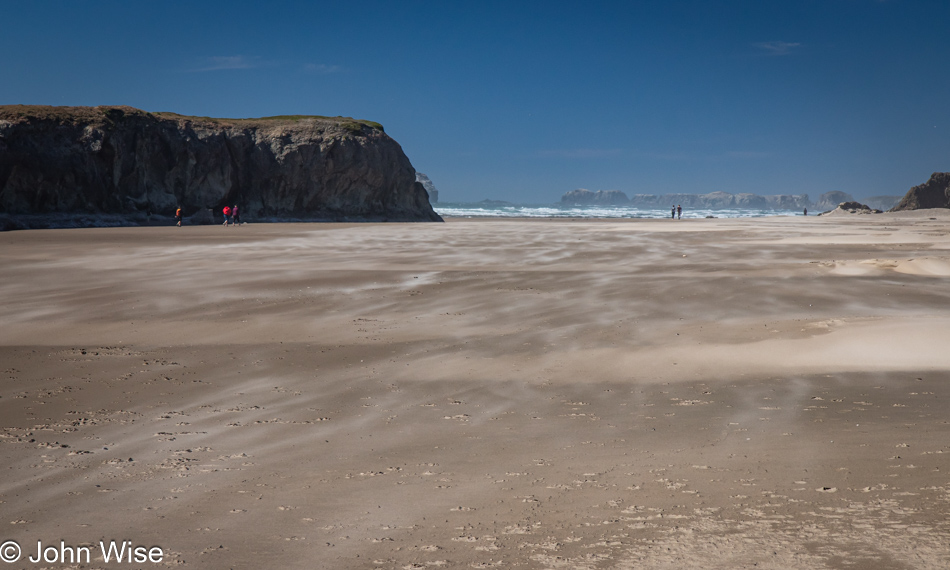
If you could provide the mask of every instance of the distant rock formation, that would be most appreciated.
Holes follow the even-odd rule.
[[[437,203],[439,199],[439,192],[427,175],[420,172],[416,172],[416,181],[422,184],[428,194],[430,203]]]
[[[950,208],[950,172],[934,172],[926,183],[911,188],[895,207],[890,211],[897,211],[936,208]]]
[[[886,195],[884,196],[874,196],[863,199],[864,201],[869,207],[885,211],[889,210],[898,204],[902,198],[902,196],[892,196]]]
[[[768,195],[764,196],[770,209],[797,210],[809,207],[811,204],[808,194],[803,194],[799,195]]]
[[[617,190],[599,191],[594,192],[584,189],[577,189],[564,194],[561,199],[561,203],[565,205],[625,205],[629,203],[628,197],[622,192]]]
[[[748,193],[732,194],[722,191],[705,194],[667,194],[663,195],[647,194],[635,194],[629,200],[623,192],[614,190],[593,192],[581,189],[565,193],[561,199],[561,204],[582,205],[627,205],[638,208],[665,209],[674,205],[680,205],[686,208],[717,209],[740,208],[781,209],[797,209],[806,207],[811,205],[807,194],[797,195],[772,195],[764,196]]]
[[[145,218],[146,213],[171,216],[179,204],[187,217],[209,208],[218,213],[224,205],[240,204],[246,219],[378,220],[383,221],[442,221],[432,208],[425,190],[401,147],[375,123],[339,117],[290,116],[255,119],[216,119],[147,112],[129,107],[59,107],[0,105],[0,214],[11,216],[89,214]]]
[[[854,200],[853,195],[840,191],[832,191],[821,194],[814,205],[815,209],[822,210],[831,210],[836,208],[840,204],[844,202],[853,202]]]
[[[796,195],[760,195],[749,193],[730,194],[726,192],[718,191],[705,194],[672,194],[660,195],[638,194],[631,199],[631,205],[636,207],[651,208],[666,208],[667,204],[672,205],[681,205],[685,208],[706,209],[752,208],[763,209],[797,209],[805,207],[810,204],[808,194]]]
[[[841,202],[837,207],[832,210],[820,213],[819,216],[840,215],[867,214],[876,214],[883,213],[882,210],[877,209],[873,209],[866,205],[855,201]]]
[[[732,200],[735,207],[744,208],[749,208],[766,209],[770,207],[766,197],[750,193],[740,193],[733,196]]]

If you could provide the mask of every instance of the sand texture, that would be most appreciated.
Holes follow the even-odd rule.
[[[837,569],[947,569],[950,559],[950,211],[934,210],[858,217],[671,220],[450,220],[444,224],[292,224],[22,231],[0,235],[0,541],[15,540],[35,554],[36,544],[88,544],[109,538],[163,547],[164,561],[139,567],[226,568]],[[115,568],[95,558],[90,564],[11,564],[9,568]]]

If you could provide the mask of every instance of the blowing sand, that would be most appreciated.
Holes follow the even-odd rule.
[[[37,545],[83,545],[114,539],[163,548],[163,561],[140,567],[231,568],[948,568],[950,550],[950,211],[855,217],[682,220],[449,220],[446,224],[268,225],[23,231],[0,235],[0,541],[15,540],[33,557]],[[107,568],[95,548],[91,564],[17,562],[10,568]]]

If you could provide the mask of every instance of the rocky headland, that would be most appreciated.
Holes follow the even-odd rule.
[[[135,223],[153,215],[171,216],[179,205],[186,215],[200,222],[226,205],[241,205],[245,219],[348,221],[441,221],[403,149],[376,123],[341,117],[287,116],[252,119],[221,119],[183,116],[172,113],[151,113],[129,107],[59,107],[10,105],[0,107],[0,214],[6,227],[43,227],[43,220],[84,219]]]
[[[895,207],[890,211],[897,211],[936,208],[950,208],[950,172],[934,172],[926,183],[912,187]]]

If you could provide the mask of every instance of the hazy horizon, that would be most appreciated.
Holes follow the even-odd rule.
[[[455,203],[472,204],[487,201],[509,202],[514,204],[525,205],[549,205],[561,203],[561,197],[571,190],[566,191],[560,195],[551,200],[542,202],[532,201],[521,201],[496,198],[489,196],[468,200],[451,200],[443,199],[443,195],[441,189],[435,184],[436,189],[440,191],[439,200],[440,203]],[[701,195],[719,191],[703,192],[669,192],[661,194],[660,193],[640,192],[633,194],[620,190],[630,199],[636,195],[651,195],[662,196],[687,194]],[[892,194],[878,194],[863,196],[852,195],[856,200],[886,196],[897,196],[902,197],[906,194],[906,190],[903,192]],[[807,194],[810,200],[814,201],[818,200],[820,196],[831,191],[827,191],[819,194],[812,194],[807,192],[797,193],[795,195]],[[742,194],[753,194],[761,196],[778,195],[750,192],[734,192],[722,191],[733,195]],[[587,188],[576,188],[572,190],[588,190],[592,192],[598,191]],[[605,189],[604,191],[619,190],[617,189]]]

